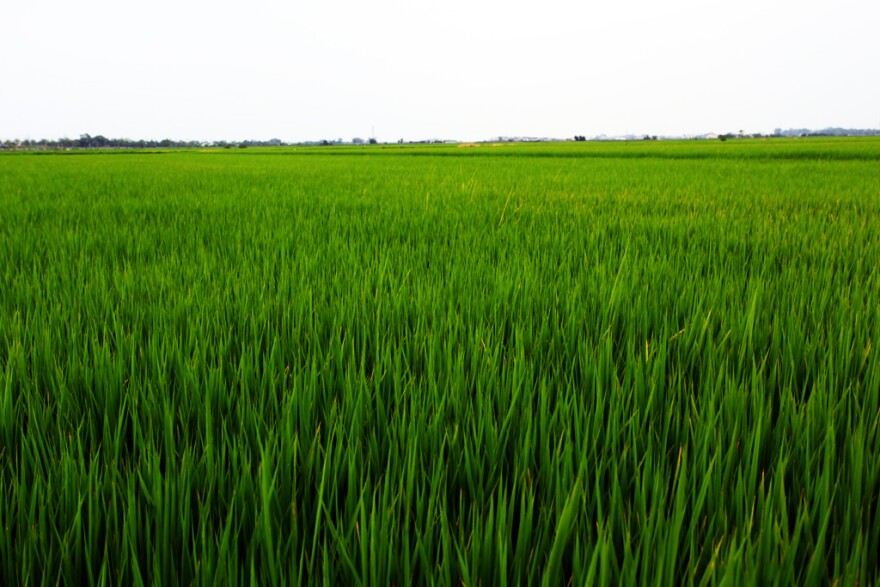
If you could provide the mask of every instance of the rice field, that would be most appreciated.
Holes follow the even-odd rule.
[[[878,585],[880,575],[880,139],[805,140],[389,147],[0,155],[0,584],[131,585],[301,584],[350,585]]]

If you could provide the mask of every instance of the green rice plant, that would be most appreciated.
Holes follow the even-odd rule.
[[[440,584],[875,585],[880,581],[880,360],[880,243],[877,139],[803,140],[338,148],[0,156],[0,580],[4,584],[215,584],[219,583]]]

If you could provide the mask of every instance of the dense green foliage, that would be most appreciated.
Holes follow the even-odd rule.
[[[582,585],[593,584],[876,584],[880,576],[880,359],[880,140],[869,139],[290,150],[0,156],[0,583],[219,584],[254,580],[346,584]]]

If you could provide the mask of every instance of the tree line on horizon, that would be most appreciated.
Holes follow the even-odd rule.
[[[371,138],[367,141],[357,138],[348,143],[340,139],[307,141],[288,143],[276,138],[264,141],[258,140],[232,141],[188,141],[167,139],[155,140],[116,138],[108,138],[102,135],[81,134],[78,138],[38,139],[12,139],[0,140],[0,150],[59,150],[82,149],[143,149],[188,148],[237,148],[283,146],[310,146],[352,144],[377,144],[377,139]],[[880,129],[849,129],[837,127],[831,127],[818,130],[813,130],[804,128],[784,130],[778,127],[772,134],[752,133],[745,135],[742,131],[717,135],[721,140],[737,138],[777,138],[839,136],[880,136]],[[575,135],[574,141],[588,141],[587,137],[583,135]],[[643,140],[657,140],[656,136],[644,135]]]
[[[102,135],[81,134],[78,138],[39,139],[9,140],[0,141],[0,149],[13,150],[49,150],[122,148],[129,149],[168,148],[197,148],[212,147],[225,148],[259,146],[282,146],[287,144],[279,139],[273,139],[266,141],[249,140],[243,141],[201,141],[193,140],[189,141],[168,139],[156,140],[117,138],[108,138]]]

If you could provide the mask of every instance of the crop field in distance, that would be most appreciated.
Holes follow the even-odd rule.
[[[8,153],[0,155],[0,584],[205,585],[242,584],[408,585],[878,585],[880,572],[880,138],[770,140],[296,148],[145,152]]]

